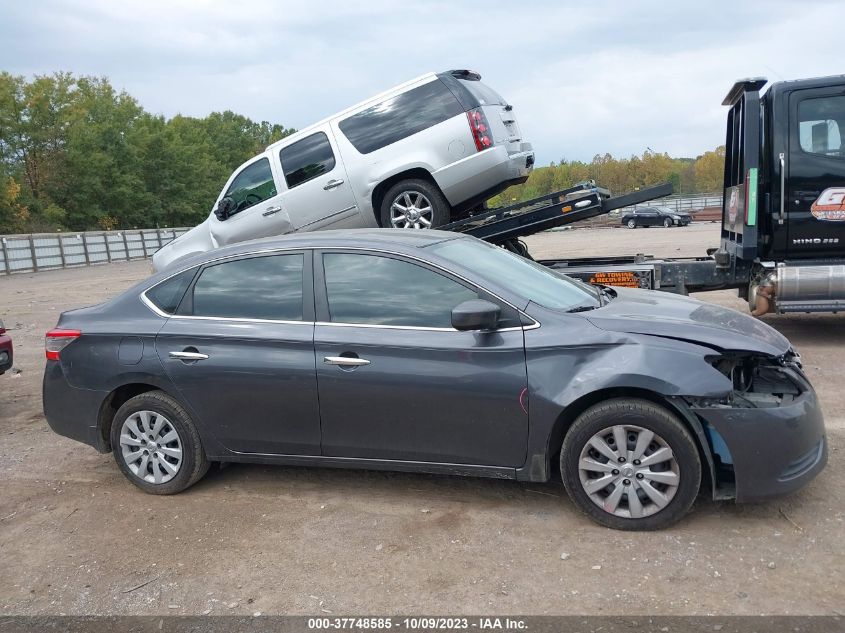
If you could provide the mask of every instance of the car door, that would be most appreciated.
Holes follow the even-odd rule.
[[[527,386],[523,333],[517,311],[481,290],[421,262],[387,253],[326,250],[315,254],[315,281],[318,321],[314,330],[322,432],[322,455],[329,456],[517,467],[524,464],[528,435]],[[451,309],[464,301],[481,297],[498,302],[502,309],[501,327],[495,332],[462,332],[451,328]]]
[[[278,179],[273,172],[273,166],[265,154],[246,163],[234,173],[217,202],[218,207],[224,198],[230,198],[233,202],[233,209],[227,217],[219,217],[216,213],[212,213],[209,219],[211,235],[217,246],[225,245],[258,238],[285,234],[293,230],[288,214],[283,207],[278,185]]]
[[[645,208],[647,209],[637,210],[637,214],[638,224],[645,226],[652,226],[658,223],[658,215],[656,211],[649,208]]]
[[[287,211],[295,230],[311,231],[331,226],[335,228],[360,225],[359,210],[343,164],[330,129],[327,125],[324,130],[318,131],[279,149],[277,155],[287,190],[282,194],[282,205]]]
[[[787,254],[800,257],[814,256],[833,257],[840,255],[842,246],[845,242],[845,96],[841,86],[796,90],[789,95],[789,124],[788,156],[785,192],[785,213],[787,221]]]
[[[185,294],[175,315],[168,319],[156,338],[156,349],[167,374],[201,422],[226,448],[238,452],[280,454],[320,454],[320,429],[313,343],[313,286],[311,278],[311,257],[307,251],[287,251],[269,255],[245,256],[204,265]]]

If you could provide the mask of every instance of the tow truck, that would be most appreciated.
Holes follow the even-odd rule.
[[[683,294],[718,289],[737,289],[740,297],[748,300],[752,314],[837,311],[845,309],[845,75],[774,83],[761,95],[766,78],[743,79],[734,84],[722,102],[728,109],[720,244],[697,258],[659,258],[643,255],[538,260],[543,265],[591,283],[646,288]],[[672,193],[672,185],[664,184],[616,197],[591,181],[535,199],[487,211],[437,228],[465,233],[502,246],[530,258],[530,252],[520,238],[552,228],[567,225]]]

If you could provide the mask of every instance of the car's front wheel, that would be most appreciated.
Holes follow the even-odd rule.
[[[635,229],[637,226],[637,221],[633,219],[629,219],[627,222],[627,227],[630,229]]]
[[[150,391],[131,398],[118,409],[111,427],[111,444],[114,457],[123,474],[134,484],[146,492],[153,494],[172,494],[180,492],[194,484],[207,472],[209,465],[196,427],[185,409],[174,399],[162,391]]]
[[[664,528],[674,523],[686,514],[697,496],[701,479],[701,465],[695,442],[687,428],[669,411],[647,400],[623,398],[611,400],[594,405],[579,416],[572,425],[564,438],[560,460],[561,473],[567,492],[577,506],[598,523],[611,528],[625,530],[651,530]]]
[[[667,228],[671,227],[673,223],[671,219],[667,218],[663,220],[663,226]]]
[[[435,228],[449,222],[451,210],[450,205],[438,188],[434,184],[422,179],[408,179],[393,185],[386,193],[381,204],[381,214],[382,226],[386,228],[395,228],[418,229]]]

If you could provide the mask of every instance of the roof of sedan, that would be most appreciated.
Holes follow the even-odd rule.
[[[296,233],[283,236],[252,240],[220,248],[173,262],[180,267],[192,265],[213,259],[258,251],[291,248],[355,247],[378,248],[389,246],[396,246],[408,248],[421,248],[441,241],[464,237],[453,232],[432,230],[384,229],[341,229],[323,231]]]

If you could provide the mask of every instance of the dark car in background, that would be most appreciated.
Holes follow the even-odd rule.
[[[13,362],[13,345],[11,337],[7,333],[3,321],[0,319],[0,375],[4,374],[7,370],[11,369]]]
[[[666,227],[677,226],[688,226],[691,222],[691,216],[687,213],[678,211],[674,211],[663,207],[640,207],[627,212],[621,215],[621,223],[631,229],[639,227],[662,226]]]
[[[685,515],[702,487],[714,497],[749,501],[797,490],[823,469],[827,454],[821,407],[788,340],[766,324],[726,308],[660,292],[590,286],[478,239],[449,232],[378,229],[311,233],[240,244],[189,258],[102,304],[61,314],[57,328],[47,333],[43,397],[46,419],[54,431],[112,454],[126,478],[153,495],[178,493],[200,480],[213,460],[470,475],[544,482],[557,470],[576,505],[600,524],[620,529],[658,529]]]

